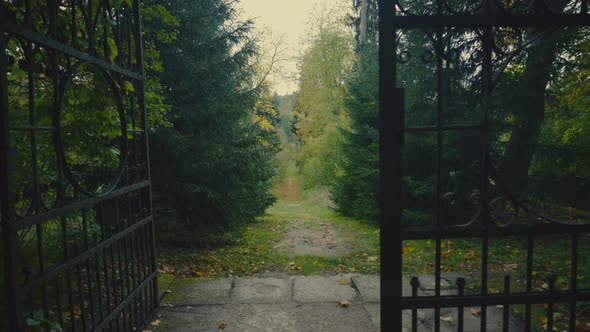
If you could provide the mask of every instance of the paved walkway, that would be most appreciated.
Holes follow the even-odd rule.
[[[162,308],[152,326],[152,331],[176,331],[180,332],[223,331],[257,332],[261,331],[284,332],[315,332],[326,331],[343,332],[380,331],[379,277],[375,275],[341,274],[334,276],[273,276],[250,278],[230,278],[204,282],[194,281],[185,283],[164,298]],[[445,318],[441,323],[441,331],[456,331],[457,309],[442,309],[440,315]],[[501,331],[502,308],[488,307],[489,324],[487,331]],[[419,331],[433,331],[432,310],[418,312]],[[465,308],[465,331],[479,331],[479,317],[473,315],[469,308]],[[404,331],[409,331],[410,317],[409,313],[404,313]],[[420,276],[422,285],[430,285],[429,281],[433,281],[431,276]],[[518,331],[522,330],[514,320],[511,324],[511,331]],[[448,292],[453,292],[450,281],[441,286]],[[420,290],[420,295],[430,295],[432,291],[425,287]],[[411,291],[408,286],[403,292],[407,297]]]

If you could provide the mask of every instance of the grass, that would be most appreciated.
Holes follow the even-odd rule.
[[[170,248],[161,250],[158,261],[160,273],[173,275],[183,278],[212,278],[234,276],[251,276],[261,272],[285,272],[289,274],[305,274],[337,272],[379,273],[379,258],[375,259],[379,254],[379,233],[376,227],[338,216],[329,211],[323,211],[315,206],[314,211],[306,210],[305,206],[311,207],[312,203],[302,203],[300,207],[291,207],[285,202],[279,202],[265,217],[246,225],[236,234],[221,237],[234,239],[231,243],[217,247],[207,248]],[[283,238],[288,218],[316,218],[324,220],[332,220],[343,232],[356,235],[354,241],[358,250],[354,250],[343,257],[334,258],[309,255],[291,257],[274,249],[274,245]],[[333,219],[325,218],[330,216],[336,217]],[[317,214],[313,212],[322,212]]]
[[[526,292],[527,240],[515,237],[489,238],[488,257],[489,262],[487,290],[488,294],[499,294],[504,292],[504,276],[509,275],[511,279],[511,292]],[[533,291],[544,291],[549,289],[548,274],[552,273],[556,275],[555,290],[571,290],[571,236],[553,236],[536,237],[533,249],[532,280],[531,287]],[[482,244],[480,239],[449,239],[441,241],[441,271],[446,272],[459,272],[469,278],[466,293],[481,293],[482,283],[480,272],[482,265]],[[422,241],[405,241],[403,247],[404,275],[434,274],[436,241],[424,240]],[[580,235],[578,255],[579,262],[577,276],[577,288],[590,288],[590,264],[585,263],[590,253],[590,235]],[[569,304],[556,304],[554,318],[556,331],[567,330],[569,315]],[[537,331],[544,331],[547,320],[547,305],[533,305],[531,315],[533,324]],[[578,305],[577,313],[581,322],[590,322],[590,305]],[[524,317],[525,306],[512,306],[512,311]]]
[[[355,220],[341,216],[333,210],[328,196],[325,190],[316,190],[304,191],[295,165],[293,147],[283,151],[279,157],[280,165],[280,181],[277,185],[276,194],[279,199],[277,203],[268,210],[265,216],[245,225],[239,230],[233,233],[205,232],[201,231],[196,242],[206,242],[207,246],[183,248],[162,248],[158,260],[160,273],[171,275],[181,278],[215,278],[233,276],[250,276],[263,272],[283,272],[289,274],[316,274],[350,272],[365,273],[378,273],[380,264],[379,255],[379,228],[374,224]],[[347,234],[349,243],[355,244],[353,250],[341,257],[323,257],[311,255],[296,256],[292,257],[273,248],[285,235],[288,220],[304,220],[331,221],[336,229],[342,234]]]

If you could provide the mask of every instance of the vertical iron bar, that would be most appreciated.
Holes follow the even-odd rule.
[[[464,330],[464,308],[461,304],[458,307],[458,322],[457,331],[459,332],[463,332]],[[458,296],[460,297],[464,296],[464,289],[465,291],[466,282],[465,278],[458,278],[456,282],[456,283],[458,287]]]
[[[503,332],[508,332],[509,330],[510,307],[508,303],[504,303],[503,308]],[[504,279],[504,294],[509,296],[510,292],[510,287],[511,279],[510,275],[506,275]]]
[[[131,10],[132,12],[132,8],[127,7],[125,14],[127,18],[127,32],[126,36],[127,38],[127,50],[128,66],[127,68],[131,70],[133,69],[133,55],[132,38],[131,40],[133,30],[132,27],[132,18],[131,20],[132,15]]]
[[[482,251],[481,280],[482,283],[481,288],[481,294],[486,297],[488,293],[488,269],[489,261],[488,263],[489,249],[489,244],[487,236],[482,236]],[[487,306],[482,305],[480,310],[480,318],[481,328],[480,326],[481,331],[487,331]]]
[[[69,307],[70,319],[70,328],[73,332],[75,330],[74,317],[74,309],[73,290],[71,276],[71,269],[66,269],[65,271],[67,294]],[[62,239],[64,248],[64,262],[69,261],[70,255],[68,245],[67,217],[61,216],[62,235]]]
[[[108,273],[107,248],[105,248],[100,251],[101,255],[99,256],[97,252],[97,262],[102,258],[103,264],[103,274],[102,278],[104,283],[105,297],[105,302],[106,316],[109,315],[113,308],[110,291],[110,285]],[[107,232],[107,226],[105,220],[104,202],[100,203],[97,209],[97,218],[99,222],[99,226],[101,229],[101,242],[105,241],[109,236]],[[102,287],[101,283],[99,281],[99,287]],[[105,318],[103,317],[101,320]]]
[[[85,304],[86,297],[84,295],[83,283],[82,268],[82,264],[78,264],[77,267],[77,278],[79,294],[79,300],[80,316],[82,323],[82,328],[83,332],[88,330],[87,325],[86,315]],[[87,293],[86,293],[89,297],[91,295]]]
[[[411,332],[417,332],[418,318],[418,309],[414,308],[412,310]],[[414,298],[418,296],[418,288],[420,285],[419,279],[416,277],[412,277],[410,284],[411,284],[412,290],[412,297],[415,297]]]
[[[435,260],[435,296],[440,298],[441,294],[441,260],[442,262],[441,253],[441,239],[436,237]],[[440,332],[440,307],[436,306],[434,309],[434,332]],[[439,210],[439,212],[437,212],[437,216],[441,215]]]
[[[96,327],[94,303],[93,299],[95,295],[93,291],[92,284],[92,275],[90,258],[85,260],[86,274],[88,287],[88,291],[89,297],[88,299],[90,312],[91,324],[92,328]],[[89,242],[88,225],[87,210],[83,208],[82,212],[83,242],[85,251],[89,249]]]
[[[65,330],[65,325],[64,323],[62,307],[61,298],[61,289],[59,284],[60,280],[59,274],[55,279],[55,288],[56,304],[57,310],[58,320],[63,330],[64,328]]]
[[[71,8],[71,16],[72,24],[71,22],[72,35],[72,39],[71,43],[72,47],[76,48],[77,49],[78,48],[77,29],[77,19],[76,15],[77,11],[76,6],[76,1],[78,0],[70,0]]]
[[[119,297],[117,293],[117,284],[118,280],[117,275],[117,271],[114,257],[113,248],[117,245],[118,241],[117,241],[109,246],[109,250],[111,273],[111,281],[113,297],[113,301],[115,308],[117,307],[120,302]],[[115,320],[115,323],[118,327],[118,320]],[[121,300],[123,299],[121,296]]]
[[[443,41],[443,33],[442,28],[438,27],[436,33],[435,53],[437,62],[437,119],[436,123],[437,127],[436,177],[436,211],[435,226],[439,229],[442,225],[442,199],[443,185],[442,180],[443,170],[444,146],[443,119],[444,103],[446,99],[444,95],[444,83],[443,60],[445,49]],[[441,284],[441,239],[436,237],[435,260],[435,296],[440,298]],[[440,307],[434,307],[434,332],[440,332]],[[437,11],[440,16],[442,13],[442,2],[437,0]]]
[[[5,282],[5,292],[7,307],[6,318],[9,323],[10,330],[14,332],[20,329],[19,314],[19,310],[17,298],[18,294],[17,289],[18,282],[17,275],[16,255],[17,251],[16,244],[16,232],[14,228],[14,211],[13,174],[12,170],[13,166],[12,153],[10,145],[9,122],[8,81],[7,77],[8,67],[6,52],[6,40],[7,36],[0,25],[0,216],[2,231],[2,239],[4,256]],[[0,13],[0,18],[4,19],[3,15]]]
[[[532,279],[533,259],[534,237],[532,233],[528,233],[527,240],[527,260],[526,265],[527,263],[526,272],[526,292],[529,293],[532,291]],[[531,332],[531,304],[525,304],[525,332]]]
[[[144,143],[142,148],[145,155],[145,159],[147,170],[147,180],[151,182],[151,171],[149,161],[149,157],[148,120],[145,102],[145,82],[143,80],[138,81],[139,89],[139,104],[141,115]],[[145,76],[143,48],[142,29],[140,8],[140,4],[139,0],[134,0],[134,17],[136,25],[135,35],[138,70],[142,77]],[[149,224],[151,237],[149,242],[151,259],[150,266],[150,272],[157,273],[156,254],[155,225],[154,217]],[[157,295],[154,296],[152,305],[154,309],[159,305],[158,292],[158,282],[153,282],[153,293]],[[152,198],[151,185],[148,190],[149,213],[152,214]]]
[[[553,300],[549,300],[547,304],[547,331],[552,332],[553,330],[554,320],[553,316],[554,312],[554,304]],[[552,296],[555,290],[555,284],[557,276],[553,273],[549,273],[548,276],[549,286],[549,290],[551,294]]]
[[[104,38],[103,45],[104,50],[103,54],[103,58],[105,61],[110,63],[110,47],[108,41],[108,26],[105,24],[103,27],[103,40]],[[105,22],[109,19],[107,11],[108,1],[103,0],[102,12],[103,18]]]
[[[95,0],[88,0],[88,15],[86,23],[86,28],[88,36],[88,46],[89,52],[92,56],[96,54],[95,43],[95,33],[94,29],[93,12],[93,1]]]
[[[491,27],[485,27],[483,33],[483,66],[482,89],[483,93],[482,100],[482,108],[480,122],[480,134],[481,154],[480,160],[481,164],[480,185],[480,197],[481,219],[482,225],[485,233],[490,225],[490,214],[488,202],[488,190],[489,182],[488,177],[489,173],[487,160],[488,156],[488,118],[492,88],[492,78],[493,66],[492,59],[493,39]],[[486,296],[488,293],[488,271],[489,239],[486,233],[482,238],[482,295]],[[487,330],[487,306],[481,306],[481,331]],[[487,14],[492,14],[493,10],[493,2],[490,0],[485,1],[486,6],[485,10]]]
[[[402,296],[402,240],[400,235],[401,227],[401,209],[399,197],[401,197],[401,151],[403,135],[401,121],[403,112],[404,100],[403,89],[396,89],[396,67],[395,58],[396,54],[395,31],[394,23],[396,12],[394,1],[379,0],[379,89],[380,139],[379,143],[380,183],[380,252],[384,255],[388,252],[391,256],[390,261],[382,260],[381,273],[381,323],[383,331],[402,331],[402,312],[400,300]]]
[[[103,313],[103,301],[101,280],[100,273],[99,259],[100,251],[99,251],[94,254],[95,274],[97,291],[98,301],[98,312],[99,316],[98,323],[99,324],[103,321],[104,317],[105,317]]]
[[[579,234],[573,232],[572,236],[571,255],[571,289],[576,295],[578,292],[577,286],[578,264],[579,235]],[[576,324],[577,308],[577,304],[575,300],[570,301],[569,332],[575,332]]]
[[[132,252],[134,253],[133,257],[134,273],[134,290],[142,283],[140,272],[140,265],[138,240],[138,230],[136,229],[130,235],[132,240],[133,246]],[[135,327],[140,327],[140,321],[139,310],[137,300],[139,294],[135,295],[134,307],[135,323]],[[134,225],[137,221],[134,218]]]

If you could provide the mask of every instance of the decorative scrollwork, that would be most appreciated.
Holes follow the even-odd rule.
[[[60,81],[59,98],[54,107],[59,110],[55,122],[56,132],[55,147],[62,161],[65,177],[76,190],[90,196],[101,196],[107,194],[116,187],[124,171],[128,156],[127,129],[127,122],[119,86],[106,71],[87,64],[78,64],[71,67],[65,76],[69,79]]]
[[[408,51],[401,51],[400,53],[399,51],[396,57],[396,58],[399,63],[404,64],[408,63],[410,61],[412,57],[410,52]]]
[[[422,61],[423,61],[426,63],[430,63],[436,61],[437,58],[436,53],[435,51],[429,49],[425,49],[422,54],[421,57]]]
[[[521,28],[515,27],[498,27],[493,29],[493,47],[495,52],[501,55],[507,56],[511,56],[516,54],[522,51],[525,45],[524,38],[524,32]]]

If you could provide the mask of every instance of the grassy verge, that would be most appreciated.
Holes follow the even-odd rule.
[[[511,292],[526,292],[527,238],[503,237],[504,238],[489,238],[487,293],[492,294],[504,293],[504,276],[509,275],[511,279]],[[571,236],[552,236],[536,237],[533,250],[532,279],[532,291],[544,291],[549,289],[549,273],[556,274],[555,290],[570,290],[572,285],[571,270]],[[467,292],[474,293],[481,293],[482,287],[481,273],[482,261],[482,244],[480,239],[450,239],[441,241],[441,271],[446,272],[460,272],[468,277]],[[435,262],[435,241],[426,240],[422,241],[405,241],[403,249],[404,275],[434,274]],[[590,266],[586,259],[590,253],[590,235],[581,235],[579,240],[577,281],[577,287],[581,289],[590,287]],[[556,327],[555,331],[563,331],[567,329],[570,311],[569,304],[555,304],[554,322]],[[532,321],[537,331],[544,331],[547,320],[547,305],[533,305],[532,310]],[[590,304],[578,304],[577,314],[585,329],[585,323],[590,321]],[[523,316],[525,311],[525,306],[512,306],[512,310],[517,314]]]
[[[338,224],[343,226],[349,232],[357,235],[354,241],[358,243],[355,251],[342,257],[334,258],[321,257],[310,255],[291,257],[272,248],[282,237],[286,221],[269,216],[244,227],[233,243],[213,248],[171,248],[162,250],[158,259],[160,273],[169,274],[183,278],[213,278],[233,276],[250,276],[263,272],[285,272],[291,274],[304,274],[333,272],[346,272],[375,273],[379,272],[378,247],[373,244],[378,241],[378,233],[373,227],[346,220],[337,220]]]

